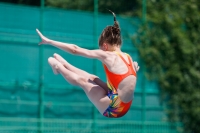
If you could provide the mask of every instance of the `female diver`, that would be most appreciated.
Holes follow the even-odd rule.
[[[102,115],[112,118],[116,118],[124,116],[128,111],[131,105],[133,98],[134,91],[136,84],[136,73],[139,69],[138,63],[132,61],[131,57],[127,54],[121,51],[121,47],[122,43],[120,29],[118,22],[116,20],[116,15],[112,12],[114,19],[114,26],[108,26],[104,29],[99,38],[99,49],[95,50],[90,50],[79,47],[77,45],[65,43],[60,42],[49,39],[41,34],[37,28],[36,30],[42,41],[38,44],[49,44],[56,47],[61,49],[69,53],[86,57],[100,60],[103,64],[107,78],[107,84],[105,83],[96,76],[88,73],[75,67],[70,64],[59,55],[54,53],[54,57],[49,57],[48,62],[51,66],[55,74],[60,74],[70,83],[74,85],[80,86],[85,92],[90,101],[91,101]]]

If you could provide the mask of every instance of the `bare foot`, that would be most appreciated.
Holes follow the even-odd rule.
[[[56,73],[56,75],[59,74],[58,67],[58,65],[61,63],[55,59],[56,58],[50,57],[48,58],[48,62],[52,68],[52,69],[55,75]]]

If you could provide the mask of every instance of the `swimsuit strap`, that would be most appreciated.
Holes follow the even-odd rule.
[[[120,53],[115,51],[116,55],[117,53],[125,63],[126,65],[130,67],[130,68],[134,73],[135,77],[136,75],[136,71],[134,70],[134,66],[133,66],[131,58],[129,54],[125,53],[127,55],[129,63],[126,61]]]
[[[114,52],[117,54],[118,54],[125,63],[126,65],[130,66],[131,63],[132,65],[130,58],[130,57],[126,52],[125,54],[127,55],[129,62],[130,63],[127,62],[119,52]]]

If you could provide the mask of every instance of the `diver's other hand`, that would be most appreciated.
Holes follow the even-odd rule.
[[[137,62],[134,61],[133,63],[136,73],[138,71],[140,67],[139,67]]]
[[[49,39],[43,35],[42,34],[37,28],[36,31],[40,37],[42,41],[38,44],[40,45],[43,44],[48,44],[50,41],[50,39]]]

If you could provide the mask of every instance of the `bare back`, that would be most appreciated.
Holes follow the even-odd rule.
[[[135,87],[136,83],[136,77],[133,75],[129,75],[129,76],[122,80],[119,84],[117,90],[118,90],[118,94],[121,100],[126,103],[126,102],[130,102],[128,101],[132,100]],[[126,64],[124,62],[120,57],[119,55],[114,52],[109,52],[108,54],[109,56],[103,61],[109,70],[111,72],[115,74],[119,74],[120,75],[124,74],[128,72],[128,68]],[[133,67],[133,61],[129,62],[127,55],[121,52],[120,53],[121,55],[129,65],[131,62]]]

